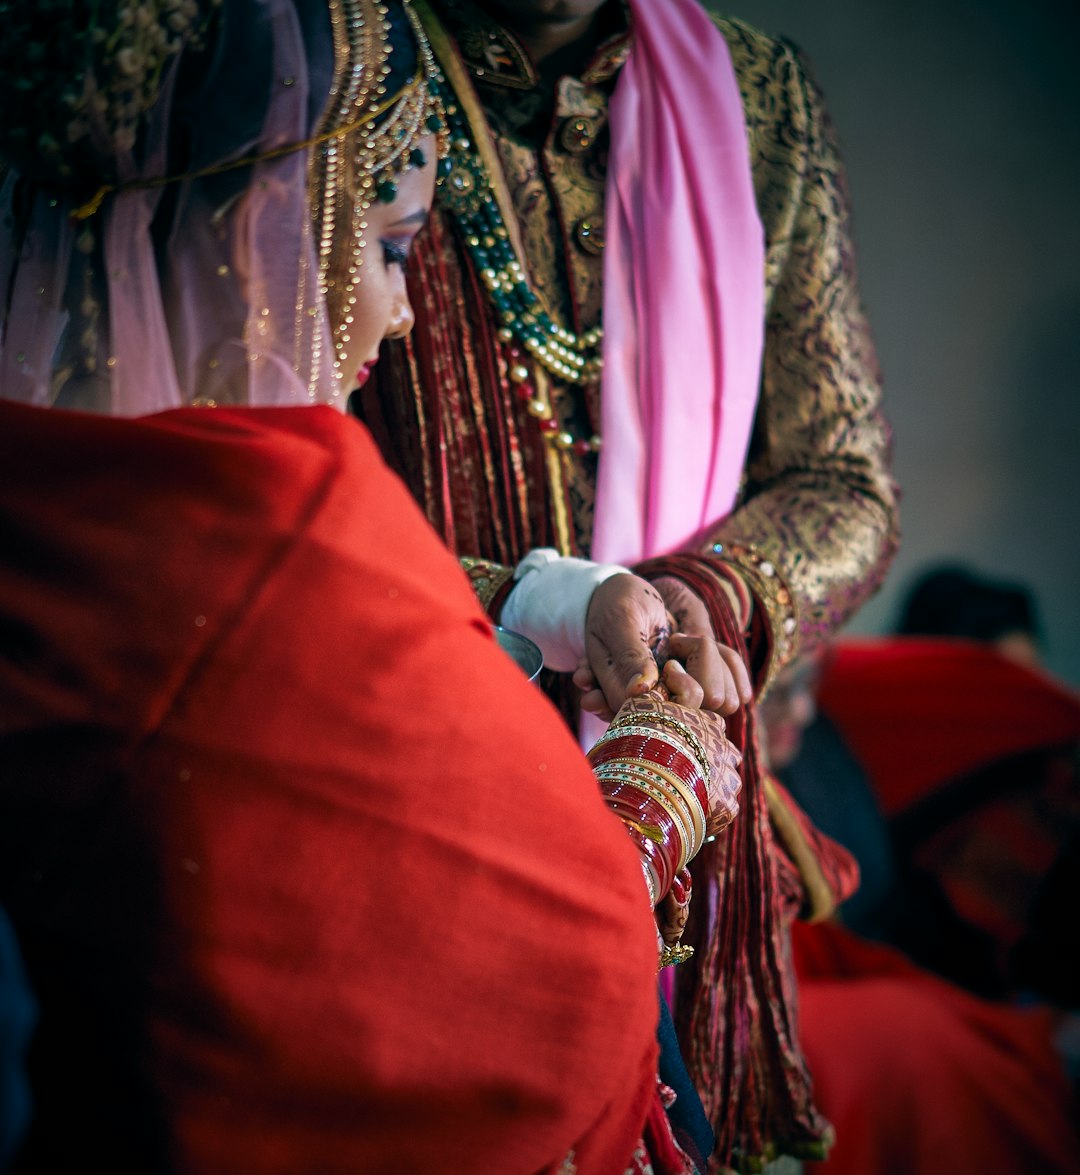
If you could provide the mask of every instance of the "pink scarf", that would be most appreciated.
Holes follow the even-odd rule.
[[[592,557],[601,562],[631,562],[684,547],[699,531],[727,515],[733,507],[756,409],[764,328],[764,240],[755,202],[742,103],[725,39],[695,0],[632,0],[634,47],[617,83],[610,110],[612,144],[607,181],[602,408],[603,453],[600,460]]]

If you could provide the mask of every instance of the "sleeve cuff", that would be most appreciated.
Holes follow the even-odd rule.
[[[618,565],[594,563],[580,558],[560,556],[553,548],[533,550],[514,570],[515,584],[502,607],[501,622],[504,627],[518,632],[535,642],[542,652],[545,667],[560,672],[569,672],[575,669],[585,654],[585,622],[592,593],[600,583],[616,574],[629,574],[628,569]]]

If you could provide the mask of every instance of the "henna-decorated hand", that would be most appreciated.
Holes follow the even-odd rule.
[[[628,698],[617,714],[618,721],[638,714],[647,725],[650,716],[659,714],[685,727],[698,742],[710,768],[710,776],[706,784],[711,809],[706,814],[706,831],[713,836],[733,821],[739,810],[738,797],[742,782],[739,773],[742,755],[726,736],[726,723],[721,716],[708,710],[689,708],[665,697],[661,690],[653,690],[641,696]]]
[[[749,673],[739,653],[717,641],[705,604],[700,597],[680,580],[671,575],[653,580],[652,586],[658,591],[674,621],[675,632],[698,640],[694,648],[673,639],[670,645],[670,655],[679,658],[703,690],[702,708],[728,715],[753,699],[753,689]],[[732,597],[733,608],[737,608],[737,601]]]

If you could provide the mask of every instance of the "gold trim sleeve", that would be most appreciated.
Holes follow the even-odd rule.
[[[881,380],[873,343],[857,288],[847,184],[834,133],[821,96],[795,49],[736,21],[720,20],[740,82],[746,111],[756,193],[767,239],[767,319],[761,395],[741,491],[735,511],[709,535],[707,551],[731,562],[743,574],[770,629],[772,651],[765,678],[840,626],[878,588],[898,541],[897,494],[890,473],[890,432],[881,410]]]
[[[477,558],[463,556],[459,561],[483,610],[490,615],[492,606],[500,592],[513,578],[514,568]],[[499,619],[493,615],[494,620]]]

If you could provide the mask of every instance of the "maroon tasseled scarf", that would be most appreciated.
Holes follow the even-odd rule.
[[[541,435],[510,375],[509,345],[500,339],[488,297],[443,215],[436,210],[410,265],[410,291],[418,325],[406,344],[389,344],[361,397],[360,412],[390,462],[401,474],[438,532],[455,552],[512,566],[535,547],[557,546],[552,521],[554,512]]]
[[[744,707],[728,719],[728,736],[743,752],[741,813],[730,828],[703,848],[691,866],[695,892],[683,942],[695,946],[694,957],[676,969],[675,1019],[685,1060],[718,1138],[713,1168],[756,1169],[753,1160],[782,1153],[822,1158],[832,1130],[812,1104],[810,1077],[798,1044],[794,979],[790,964],[788,935],[793,911],[782,898],[778,861],[783,850],[776,839],[769,817],[753,707]],[[650,578],[675,574],[706,601],[718,640],[748,656],[744,639],[714,576],[698,556],[678,555],[650,560],[636,570]]]

